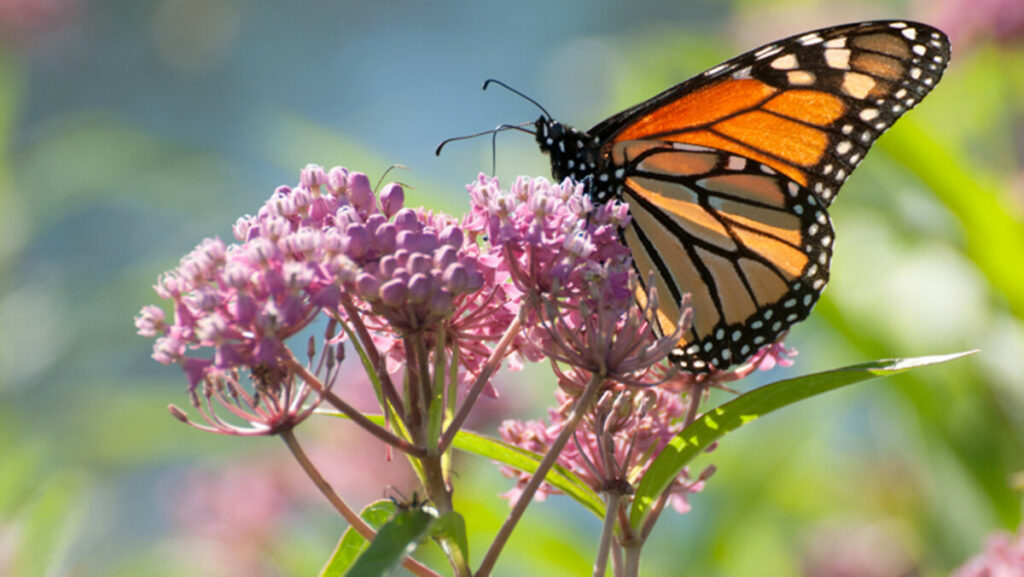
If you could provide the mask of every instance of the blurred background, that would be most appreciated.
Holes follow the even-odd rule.
[[[377,178],[394,162],[410,168],[388,176],[410,185],[409,202],[460,215],[467,207],[464,185],[492,165],[489,139],[454,144],[438,159],[432,152],[440,139],[537,118],[531,105],[501,90],[479,91],[484,78],[498,77],[539,100],[558,118],[581,129],[747,49],[812,28],[866,19],[913,18],[942,27],[954,40],[954,61],[936,91],[880,140],[831,209],[838,237],[831,284],[811,319],[793,329],[787,343],[801,350],[794,366],[760,376],[755,384],[872,359],[982,349],[969,359],[839,391],[772,415],[731,436],[705,460],[719,469],[688,515],[664,514],[647,547],[644,570],[647,575],[869,577],[944,576],[981,548],[987,534],[1019,525],[1024,464],[1024,94],[1024,4],[1017,0],[898,2],[572,0],[495,3],[350,2],[286,4],[235,0],[0,0],[0,576],[300,576],[316,574],[344,529],[276,440],[223,438],[197,432],[170,418],[166,405],[188,405],[181,373],[150,360],[151,341],[135,335],[132,319],[142,305],[156,302],[152,282],[205,236],[229,237],[236,217],[256,210],[278,184],[295,184],[305,163],[348,166]],[[587,574],[601,523],[564,497],[533,506],[498,568],[499,575]],[[318,421],[298,431],[341,494],[358,506],[380,498],[389,484],[408,494],[413,487],[406,466],[344,423]],[[477,561],[508,509],[497,495],[512,486],[491,463],[465,458],[455,487],[457,507],[466,513]],[[503,417],[540,418],[553,395],[544,367],[501,376],[498,400],[485,401],[473,427],[492,435]],[[497,173],[506,182],[516,174],[548,175],[550,167],[529,136],[508,132],[497,139]],[[355,365],[344,394],[364,392]]]

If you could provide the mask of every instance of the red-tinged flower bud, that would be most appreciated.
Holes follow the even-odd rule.
[[[407,267],[412,274],[428,274],[433,268],[433,263],[431,257],[421,253],[418,253],[410,255]]]
[[[400,266],[398,259],[394,256],[388,255],[382,258],[379,263],[379,268],[381,275],[385,278],[392,278]]]
[[[384,188],[380,195],[380,199],[381,209],[385,216],[389,218],[396,214],[404,206],[404,190],[399,184],[393,183],[388,183]]]
[[[441,270],[445,270],[452,264],[458,261],[458,250],[450,246],[444,246],[434,254],[434,265]]]
[[[396,213],[393,219],[393,223],[397,227],[399,231],[408,230],[417,230],[419,227],[419,223],[415,211],[407,208],[403,208]]]
[[[391,223],[385,223],[378,227],[375,233],[374,238],[376,249],[379,254],[388,254],[393,252],[397,245],[397,228]]]
[[[406,283],[401,279],[393,279],[383,284],[380,288],[379,293],[381,301],[388,306],[397,306],[405,302],[408,290]]]
[[[408,300],[410,304],[421,304],[427,301],[430,295],[431,289],[431,279],[425,274],[422,273],[412,274],[408,283]]]
[[[365,299],[371,301],[376,301],[379,297],[381,285],[380,281],[376,276],[366,273],[360,273],[356,279],[355,284],[356,289],[360,296]]]
[[[460,294],[468,292],[470,282],[469,275],[465,266],[460,263],[454,263],[445,269],[442,278],[448,291],[454,294]]]
[[[355,261],[366,255],[370,247],[370,237],[364,225],[358,224],[349,224],[346,229],[343,245],[345,253]]]
[[[367,216],[375,211],[375,201],[374,194],[369,179],[366,174],[359,172],[355,172],[348,175],[348,184],[347,195],[351,203],[358,211],[362,215]]]
[[[454,225],[450,225],[442,231],[439,237],[441,244],[451,247],[457,250],[462,248],[464,240],[464,237],[462,229]]]

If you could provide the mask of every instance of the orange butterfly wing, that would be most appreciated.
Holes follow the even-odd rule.
[[[724,368],[747,359],[808,315],[828,280],[833,234],[826,208],[877,137],[936,86],[949,59],[949,40],[938,30],[918,23],[887,21],[833,27],[787,38],[741,55],[606,120],[584,133],[565,126],[545,115],[536,122],[540,150],[550,154],[554,176],[588,182],[589,194],[601,203],[618,198],[629,205],[633,220],[624,233],[642,283],[652,278],[660,296],[657,325],[663,333],[672,333],[685,294],[691,295],[695,321],[672,355],[683,369],[700,372]],[[637,298],[643,305],[647,294],[638,291]]]
[[[940,31],[924,25],[899,22],[874,22],[832,28],[796,36],[762,47],[712,69],[594,127],[589,133],[600,137],[606,155],[615,144],[633,140],[662,140],[715,148],[762,162],[815,192],[826,206],[833,200],[837,190],[863,158],[871,144],[905,112],[919,102],[939,80],[949,58],[949,41]]]
[[[681,312],[679,306],[684,294],[689,292],[694,313],[692,325],[672,355],[683,369],[700,371],[723,367],[746,359],[764,345],[772,343],[791,325],[806,318],[828,280],[833,231],[823,205],[809,190],[764,164],[718,150],[661,141],[629,141],[619,152],[648,145],[638,156],[621,159],[628,172],[623,183],[622,198],[629,206],[632,220],[623,235],[644,285],[636,294],[641,306],[646,305],[647,282],[652,279],[660,297],[656,321],[663,334],[672,332]]]

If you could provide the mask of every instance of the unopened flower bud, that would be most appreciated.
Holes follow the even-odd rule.
[[[468,292],[470,283],[469,275],[464,265],[456,262],[447,267],[442,275],[442,279],[447,289],[453,294],[460,294]]]
[[[347,196],[354,207],[362,214],[367,215],[373,212],[375,200],[370,182],[366,174],[359,172],[355,172],[348,175],[348,185]]]
[[[375,232],[374,239],[378,253],[387,254],[395,250],[397,242],[397,231],[395,227],[392,223],[386,223],[379,226]]]
[[[369,234],[364,226],[360,224],[350,224],[345,230],[346,235],[343,244],[345,252],[353,259],[358,259],[366,255],[369,248],[370,239]]]
[[[404,201],[404,192],[403,187],[395,183],[388,183],[384,188],[380,195],[380,199],[381,209],[385,216],[389,218],[398,212],[403,207]]]
[[[408,299],[411,304],[420,304],[426,302],[430,294],[431,284],[430,278],[426,274],[418,273],[412,275],[409,281],[408,288]]]
[[[396,213],[393,220],[394,225],[400,230],[408,230],[417,228],[418,220],[414,211],[407,208],[403,208]]]
[[[380,272],[384,278],[391,278],[399,267],[400,265],[397,258],[391,255],[387,255],[380,260],[379,267]]]
[[[366,273],[362,273],[357,276],[355,283],[356,290],[362,298],[369,300],[375,300],[379,297],[379,293],[381,286],[380,281],[376,276]]]
[[[383,284],[380,288],[379,293],[381,300],[385,305],[392,306],[397,306],[405,302],[408,290],[405,282],[401,279],[393,279]]]
[[[450,245],[448,246],[444,246],[434,254],[434,265],[441,270],[447,270],[447,268],[458,260],[458,251]]]
[[[460,228],[454,225],[449,225],[440,234],[439,239],[442,244],[457,249],[461,249],[464,241],[463,232]]]
[[[410,256],[407,267],[412,274],[427,274],[432,270],[433,266],[432,259],[428,256],[422,253],[418,253]]]

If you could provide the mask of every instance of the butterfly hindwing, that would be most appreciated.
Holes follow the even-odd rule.
[[[641,280],[653,279],[659,294],[658,324],[663,333],[673,332],[683,294],[689,292],[694,312],[693,324],[671,356],[682,368],[699,371],[724,367],[747,358],[763,346],[772,343],[793,324],[806,318],[827,282],[833,234],[826,210],[810,191],[766,165],[720,150],[656,141],[635,141],[619,146],[626,158],[623,200],[629,205],[633,220],[624,233]],[[644,290],[637,296],[644,305]]]
[[[717,148],[767,164],[815,193],[826,207],[878,136],[891,126],[903,113],[918,103],[938,82],[949,59],[949,41],[943,33],[927,25],[904,22],[869,22],[835,27],[798,35],[758,48],[707,71],[595,126],[589,133],[598,138],[606,150],[618,142],[641,139],[664,140]]]

